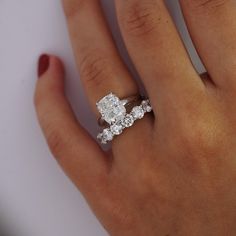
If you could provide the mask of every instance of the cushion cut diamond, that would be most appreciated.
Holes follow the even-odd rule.
[[[102,116],[102,117],[107,123],[112,124],[117,121],[122,120],[126,114],[126,109],[124,105],[120,99],[115,95],[111,93],[110,94],[101,99],[97,104],[97,107]]]

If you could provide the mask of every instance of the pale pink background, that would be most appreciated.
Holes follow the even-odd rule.
[[[21,230],[24,235],[39,236],[100,236],[107,235],[90,211],[80,193],[71,183],[59,168],[50,154],[36,120],[33,104],[33,94],[36,78],[36,60],[40,53],[45,51],[59,55],[66,62],[67,76],[67,93],[75,111],[81,121],[93,134],[96,130],[96,123],[91,113],[87,108],[87,103],[81,88],[68,37],[64,18],[59,0],[0,0],[0,79],[1,83],[0,90],[0,215],[4,216],[13,230]],[[168,0],[168,5],[184,39],[186,44],[190,51],[194,62],[197,66],[198,70],[203,71],[201,66],[192,47],[182,20],[177,0]],[[105,0],[104,5],[120,50],[128,62],[124,48],[120,40],[113,7],[113,1]]]

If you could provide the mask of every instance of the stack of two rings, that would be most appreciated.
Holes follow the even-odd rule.
[[[152,112],[152,107],[148,99],[143,99],[140,95],[135,96],[131,96],[127,98],[123,99],[119,99],[119,97],[112,93],[110,93],[104,97],[96,104],[98,110],[101,115],[98,124],[104,128],[102,132],[98,134],[97,138],[102,144],[106,144],[114,139],[114,137],[119,135],[127,128],[131,127],[136,121],[141,119],[148,113]]]

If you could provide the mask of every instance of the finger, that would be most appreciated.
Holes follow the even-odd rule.
[[[61,62],[55,56],[45,56],[47,55],[41,57],[39,65],[39,79],[37,83],[35,94],[35,103],[39,121],[50,148],[57,160],[66,173],[84,193],[91,192],[91,189],[95,193],[99,186],[101,188],[101,183],[105,183],[106,176],[108,172],[108,164],[105,158],[105,154],[82,127],[78,123],[64,94],[63,68]]]
[[[116,2],[118,18],[123,36],[130,55],[137,69],[141,76],[153,103],[157,103],[159,107],[163,103],[163,99],[167,97],[171,94],[172,97],[178,97],[180,103],[184,100],[182,95],[190,92],[190,91],[198,86],[201,87],[202,83],[192,66],[190,60],[173,23],[163,2],[159,0],[147,0],[143,1],[137,0],[117,0]],[[171,99],[174,103],[176,103],[176,100]]]
[[[200,1],[192,0],[181,0],[182,9],[191,35],[200,56],[207,70],[214,82],[220,86],[228,88],[229,87],[236,87],[236,79],[235,81],[236,74],[235,72],[236,66],[236,0],[198,0]]]
[[[121,97],[125,97],[136,94],[138,92],[137,85],[131,77],[123,63],[118,53],[104,18],[100,4],[100,1],[94,0],[64,0],[64,5],[65,13],[67,18],[70,35],[81,77],[84,86],[93,109],[97,115],[96,102],[109,93],[112,92]]]
[[[138,92],[137,84],[132,78],[120,57],[102,13],[100,1],[94,0],[64,0],[64,8],[68,24],[70,35],[82,81],[92,107],[96,115],[99,116],[96,106],[96,102],[106,95],[111,92],[115,93],[118,97],[122,98],[137,94]],[[137,144],[136,139],[137,134],[136,129],[139,128],[142,132],[143,135],[147,135],[146,126],[151,126],[146,124],[150,119],[145,118],[143,121],[137,122],[138,124],[126,131],[114,140],[112,147],[114,152],[118,154],[122,150],[127,152],[127,143],[132,139],[133,145]],[[121,161],[124,160],[123,155],[116,155],[117,158],[121,157]]]

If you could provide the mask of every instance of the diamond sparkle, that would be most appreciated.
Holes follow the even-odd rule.
[[[123,127],[121,123],[117,123],[119,124],[113,124],[110,128],[111,131],[113,135],[120,135],[123,131]]]
[[[115,95],[112,93],[109,94],[103,98],[97,103],[97,107],[102,116],[102,117],[108,124],[112,124],[124,118],[126,114],[126,110],[125,106],[121,100]]]
[[[150,101],[149,100],[145,100],[141,102],[143,103],[141,104],[144,111],[149,113],[150,112],[152,111],[152,106],[151,108]]]
[[[136,120],[138,119],[142,119],[144,116],[145,115],[145,111],[143,110],[142,106],[137,106],[133,108],[131,113]]]
[[[127,114],[123,120],[122,125],[123,123],[123,126],[127,128],[132,126],[133,125],[135,120],[134,119],[132,115],[128,114]]]
[[[106,144],[114,139],[115,136],[119,136],[127,128],[133,126],[136,121],[142,119],[146,113],[150,113],[152,111],[152,107],[148,99],[142,101],[139,106],[134,106],[130,113],[127,113],[126,109],[126,105],[128,101],[124,100],[120,100],[117,96],[112,93],[110,93],[99,101],[97,104],[98,109],[101,114],[103,120],[104,120],[109,124],[103,130],[102,132],[98,134],[97,138],[101,141],[102,144]]]
[[[101,134],[101,138],[100,138],[103,144],[107,144],[106,143],[113,140],[113,136],[112,132],[108,129],[104,129],[102,133]]]

